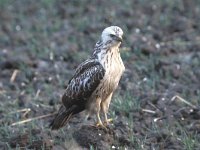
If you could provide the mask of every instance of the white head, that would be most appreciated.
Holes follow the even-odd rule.
[[[101,37],[101,41],[105,44],[111,46],[117,46],[117,45],[119,46],[121,44],[122,40],[123,32],[121,28],[117,26],[111,26],[106,28],[105,28],[102,33]]]

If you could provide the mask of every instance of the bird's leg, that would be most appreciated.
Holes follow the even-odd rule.
[[[114,119],[110,118],[112,119],[108,119],[107,115],[109,107],[110,101],[111,101],[112,93],[107,97],[107,99],[106,100],[101,102],[101,107],[104,114],[105,119],[104,124],[106,125],[110,124],[108,123],[110,122]]]
[[[105,122],[109,121],[108,120],[107,116],[107,112],[104,112]]]
[[[96,107],[97,105],[96,112],[97,122],[96,126],[98,127],[102,127],[105,128],[105,127],[102,122],[100,116],[100,112],[101,106],[100,108],[101,100],[99,97],[96,101]]]
[[[97,113],[97,122],[96,127],[98,127],[102,128],[107,131],[108,131],[107,127],[105,126],[104,125],[101,120],[100,117],[99,113]]]
[[[100,126],[104,126],[100,118],[99,112],[97,112],[96,116],[97,114],[97,122],[96,126],[99,127]]]
[[[110,125],[108,124],[114,120],[112,118],[108,119],[107,116],[107,112],[104,112],[105,122],[104,120],[104,125]]]

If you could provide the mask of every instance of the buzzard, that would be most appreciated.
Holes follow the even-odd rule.
[[[62,98],[62,105],[59,110],[53,121],[51,122],[50,126],[52,130],[61,128],[67,123],[72,116],[76,114],[85,110],[87,115],[86,114],[86,118],[93,114],[95,114],[97,118],[97,125],[103,127],[108,124],[109,120],[107,117],[109,106],[113,93],[117,87],[120,79],[125,69],[124,65],[121,58],[119,50],[119,46],[121,45],[122,40],[123,32],[121,28],[117,26],[111,26],[104,29],[101,36],[99,41],[96,43],[93,54],[85,61],[78,66],[72,78],[68,83],[66,90]],[[100,112],[103,112],[104,116],[105,122],[102,122],[100,116]]]

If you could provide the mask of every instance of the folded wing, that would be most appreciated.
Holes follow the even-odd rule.
[[[66,89],[66,91],[62,98],[62,101],[64,105],[66,108],[67,109],[73,106],[73,105],[80,106],[83,110],[85,107],[85,105],[88,99],[95,90],[103,78],[105,73],[105,69],[103,67],[98,61],[92,60],[88,59],[90,60],[85,61],[84,63],[80,64],[71,80],[70,80]]]
[[[87,101],[92,94],[95,90],[103,78],[105,73],[105,70],[99,62],[90,59],[86,61],[80,65],[79,66],[71,80],[69,82],[64,95],[63,94],[62,100],[63,104],[60,108],[54,119],[50,124],[51,129],[54,130],[58,129],[64,126],[74,114],[76,114],[84,110],[86,105]]]

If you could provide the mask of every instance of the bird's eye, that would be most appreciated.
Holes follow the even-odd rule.
[[[110,34],[111,39],[112,38],[116,36],[114,34]]]

